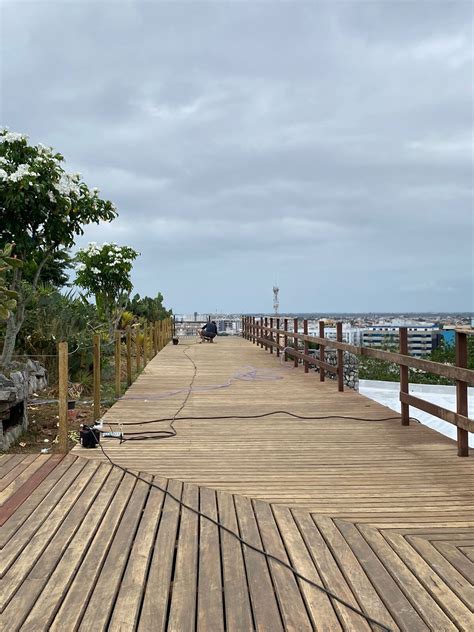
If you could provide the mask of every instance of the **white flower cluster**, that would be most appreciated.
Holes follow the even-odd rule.
[[[11,132],[7,132],[2,136],[0,136],[0,143],[11,143],[22,140],[28,140],[28,136],[24,134],[20,133]]]
[[[49,147],[41,143],[38,143],[38,145],[36,147],[40,155],[42,154],[47,155],[51,155],[52,151],[53,150]]]
[[[73,195],[78,196],[80,195],[80,189],[77,183],[80,178],[80,174],[72,174],[62,173],[59,182],[55,184],[56,191],[62,195],[69,196]]]
[[[14,182],[18,182],[26,176],[33,177],[37,177],[38,173],[31,171],[31,167],[27,164],[20,164],[15,171],[10,174],[7,173],[4,169],[0,169],[0,179],[9,181]]]
[[[103,254],[106,247],[107,249],[107,258],[109,259],[103,262],[107,266],[113,267],[120,264],[130,262],[133,260],[133,256],[127,255],[124,252],[124,247],[121,247],[114,243],[108,244],[110,243],[104,242],[101,247],[97,245],[96,242],[90,242],[86,248],[80,250],[80,252],[87,254],[89,256],[93,256]],[[94,274],[98,274],[100,272],[95,268],[90,269]]]

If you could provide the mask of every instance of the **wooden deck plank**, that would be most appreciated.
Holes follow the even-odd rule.
[[[271,630],[276,632],[284,629],[267,561],[262,554],[244,546],[244,556],[248,583],[256,630]],[[240,496],[235,496],[236,513],[241,537],[250,544],[261,549],[263,546],[250,499]]]
[[[168,605],[171,586],[177,534],[181,512],[179,504],[168,495],[164,503],[153,555],[151,562],[138,629],[142,632],[147,632],[152,629],[159,631],[166,631]],[[180,500],[182,492],[182,483],[175,481],[169,481],[167,490]]]
[[[217,632],[224,631],[224,617],[222,575],[222,565],[220,545],[220,536],[218,527],[206,519],[200,518],[199,523],[200,532],[199,537],[199,572],[197,622],[197,630],[201,631],[210,630]],[[214,520],[218,520],[216,496],[214,490],[206,488],[200,488],[200,511]]]
[[[127,565],[125,573],[121,581],[120,587],[109,626],[111,630],[135,630],[138,622],[141,604],[145,586],[147,573],[164,500],[164,493],[156,488],[150,488],[149,494]],[[166,482],[157,480],[156,483],[166,487]]]
[[[221,530],[221,550],[226,628],[230,632],[236,632],[253,629],[253,621],[242,548],[240,542],[228,532]],[[235,533],[239,534],[233,496],[219,490],[217,493],[219,521],[226,527]]]
[[[196,603],[198,564],[199,536],[199,517],[189,509],[181,507],[181,519],[177,544],[176,561],[167,630],[171,632],[193,632],[196,628]],[[194,509],[199,510],[199,490],[195,485],[185,484],[183,490],[182,500],[185,504]]]

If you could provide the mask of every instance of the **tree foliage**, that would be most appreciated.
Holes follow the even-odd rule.
[[[125,308],[131,291],[133,287],[130,276],[133,262],[139,254],[131,247],[105,243],[101,246],[91,242],[86,248],[79,250],[76,256],[76,284],[85,290],[86,296],[93,296],[100,316],[106,323],[112,323],[116,327]]]
[[[167,318],[172,315],[172,310],[167,310],[163,305],[164,296],[159,292],[155,298],[146,296],[142,297],[137,293],[133,297],[128,303],[126,309],[137,317],[148,321],[153,322]]]
[[[15,268],[6,275],[7,289],[12,292],[18,292],[16,309],[10,313],[7,319],[3,351],[0,364],[7,365],[11,359],[15,346],[15,342],[24,320],[26,307],[48,267],[48,261],[52,261],[49,276],[58,273],[62,254],[74,244],[75,237],[82,234],[86,224],[112,220],[118,215],[112,202],[100,199],[98,189],[89,189],[78,173],[67,173],[63,165],[64,159],[62,155],[41,144],[31,146],[26,135],[2,129],[0,133],[0,248],[8,243],[15,243],[15,251],[24,264],[25,276],[21,268]],[[57,282],[62,280],[60,275]]]

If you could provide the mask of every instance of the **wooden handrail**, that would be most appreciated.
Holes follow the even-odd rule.
[[[432,361],[405,355],[395,352],[387,351],[370,347],[358,346],[325,338],[286,331],[262,327],[263,330],[275,334],[283,334],[290,338],[313,343],[329,348],[340,350],[356,355],[370,357],[397,364],[411,368],[415,368],[454,380],[459,380],[474,386],[474,370],[455,366],[442,364]]]

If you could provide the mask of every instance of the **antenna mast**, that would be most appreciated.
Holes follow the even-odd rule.
[[[273,293],[274,297],[273,304],[274,312],[275,316],[278,316],[279,312],[279,289],[277,286],[273,286]]]

